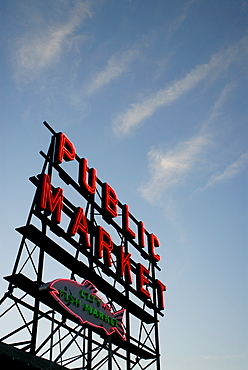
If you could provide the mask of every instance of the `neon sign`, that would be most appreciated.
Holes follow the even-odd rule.
[[[29,178],[36,189],[26,224],[16,229],[22,236],[12,274],[4,278],[9,282],[8,293],[3,297],[14,301],[10,308],[16,309],[16,304],[22,304],[33,316],[31,321],[25,320],[22,310],[18,310],[25,324],[1,338],[10,340],[14,347],[21,345],[24,351],[28,350],[32,354],[47,357],[50,350],[49,360],[65,366],[75,361],[73,368],[78,368],[78,364],[85,369],[104,368],[107,360],[109,369],[114,361],[118,368],[130,369],[138,366],[143,369],[153,366],[160,370],[159,329],[160,316],[163,317],[165,285],[157,279],[160,268],[159,264],[161,257],[159,252],[160,242],[157,236],[148,230],[144,222],[134,217],[128,204],[122,203],[113,187],[107,182],[101,181],[95,168],[90,168],[87,159],[79,156],[74,145],[65,134],[55,132],[48,123],[43,122],[52,134],[47,152],[39,151],[44,160],[41,171],[36,175]],[[51,277],[51,261],[59,270],[54,267],[52,273],[61,270],[65,272],[61,279],[56,279],[57,275]],[[27,338],[20,336],[21,342],[15,342],[9,339],[18,332],[26,332]],[[45,348],[50,340],[50,349]],[[47,338],[43,338],[48,327]],[[78,354],[72,357],[74,349]],[[43,325],[44,318],[48,326]],[[45,274],[49,267],[49,275]],[[19,290],[25,291],[24,296]],[[14,295],[17,288],[18,294]]]
[[[40,290],[48,290],[50,294],[61,307],[78,319],[81,324],[87,324],[104,330],[108,336],[116,332],[124,341],[126,338],[123,323],[123,316],[126,310],[121,310],[117,312],[112,312],[110,306],[100,297],[96,294],[98,291],[96,287],[90,282],[86,280],[81,284],[73,280],[65,279],[57,279],[47,284],[41,286]]]
[[[101,204],[97,209],[102,216],[103,220],[109,224],[114,224],[115,219],[120,215],[122,221],[121,226],[118,230],[130,243],[134,244],[141,254],[147,244],[147,251],[144,256],[154,265],[161,259],[160,255],[156,254],[156,249],[160,246],[160,242],[157,236],[152,233],[148,233],[145,227],[144,222],[140,221],[136,223],[136,231],[131,224],[131,216],[128,204],[121,204],[118,198],[116,191],[107,183],[102,183],[97,176],[97,170],[94,168],[89,168],[87,159],[78,157],[74,144],[62,133],[57,133],[55,136],[56,140],[55,145],[54,166],[59,172],[61,178],[66,177],[65,183],[73,182],[74,186],[88,200],[97,193],[97,184],[101,184]],[[140,263],[136,264],[136,269],[132,268],[131,263],[131,253],[127,253],[123,245],[115,247],[111,235],[101,226],[92,225],[87,217],[83,208],[79,206],[74,209],[73,214],[70,215],[70,221],[65,234],[72,239],[77,234],[80,236],[81,246],[85,251],[94,249],[93,256],[99,260],[103,260],[104,265],[110,268],[113,264],[112,262],[114,253],[116,257],[116,262],[115,266],[117,275],[124,279],[127,284],[133,284],[133,274],[136,274],[136,291],[138,296],[143,300],[155,300],[149,291],[149,287],[156,289],[156,302],[154,302],[159,310],[163,310],[165,306],[164,301],[164,293],[166,286],[159,280],[152,281],[150,274],[150,270]],[[51,214],[51,221],[57,225],[61,223],[65,199],[64,195],[64,191],[61,187],[56,188],[52,187],[50,175],[44,173],[39,176],[39,182],[36,197],[36,210],[47,215]],[[72,179],[67,174],[59,165],[64,161],[69,162],[75,160],[79,161],[77,183]]]

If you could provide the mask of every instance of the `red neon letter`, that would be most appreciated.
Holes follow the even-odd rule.
[[[117,210],[118,198],[116,193],[114,189],[110,187],[111,186],[107,183],[104,183],[102,186],[102,207],[108,214],[108,216],[113,217],[117,217]]]
[[[64,159],[66,161],[71,161],[75,159],[76,155],[76,150],[72,142],[62,133],[58,133],[56,137],[56,142],[55,159],[57,163],[61,163],[63,160]]]
[[[128,205],[124,204],[122,210],[122,227],[124,231],[130,238],[134,239],[136,236],[135,232],[131,229],[130,230],[129,223],[129,209]]]
[[[155,254],[155,247],[158,247],[160,244],[158,237],[154,234],[149,234],[148,239],[148,251],[150,255],[154,261],[160,261],[161,257],[160,256]]]
[[[97,181],[96,173],[96,169],[94,168],[89,169],[87,166],[88,163],[86,158],[81,158],[79,164],[79,172],[78,181],[81,187],[85,189],[89,194],[94,194],[96,190],[96,179]],[[87,170],[88,172],[88,183],[86,180],[87,174]]]
[[[78,207],[75,212],[73,217],[70,223],[68,228],[68,232],[70,236],[74,236],[77,233],[81,235],[84,239],[85,244],[86,248],[90,248],[91,246],[89,241],[88,230],[88,226],[86,216],[85,216],[83,208],[79,207]]]
[[[166,291],[166,287],[161,281],[157,280],[156,279],[157,290],[158,306],[159,309],[162,310],[165,308],[164,297],[163,292]]]
[[[41,187],[38,191],[39,199],[38,197],[37,204],[38,208],[43,209],[41,210],[46,210],[50,213],[48,214],[55,212],[54,217],[55,222],[60,223],[61,221],[61,216],[63,204],[63,189],[61,188],[57,188],[52,191],[52,188],[50,180],[50,176],[47,174],[43,174],[41,178]]]
[[[145,246],[145,231],[144,222],[140,221],[138,224],[138,236],[139,246],[142,248],[146,247]]]
[[[113,265],[112,264],[111,252],[113,248],[113,244],[112,239],[110,235],[103,227],[99,226],[97,228],[96,244],[95,248],[96,258],[100,258],[104,257],[104,262],[109,266]]]
[[[132,284],[131,265],[130,261],[131,255],[130,253],[125,253],[123,249],[123,246],[119,246],[121,247],[118,247],[117,267],[117,273],[121,276],[123,276],[125,272],[126,283],[127,282],[128,284]]]
[[[141,293],[147,297],[145,298],[150,298],[151,296],[148,290],[142,287],[145,285],[147,285],[150,283],[149,280],[144,274],[149,275],[149,270],[145,268],[142,264],[138,263],[137,266],[137,276],[136,274],[137,280],[137,291]]]

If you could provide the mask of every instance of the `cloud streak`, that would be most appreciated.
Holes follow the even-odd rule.
[[[114,55],[109,59],[105,68],[97,74],[92,80],[88,87],[87,92],[89,95],[95,92],[104,86],[109,84],[113,80],[119,77],[128,70],[129,66],[137,56],[140,52],[136,49],[130,49],[118,55]]]
[[[54,25],[50,25],[44,23],[40,30],[34,34],[25,34],[19,39],[14,62],[16,69],[14,76],[17,82],[34,78],[42,70],[53,62],[60,55],[62,48],[75,31],[82,23],[84,19],[92,16],[90,5],[87,2],[77,1],[73,9],[69,12],[67,21],[62,24]]]
[[[207,133],[202,133],[179,145],[178,148],[171,150],[166,153],[159,149],[153,148],[148,152],[149,168],[151,175],[151,180],[145,185],[141,186],[139,190],[141,194],[147,201],[151,202],[159,201],[163,193],[166,189],[178,186],[183,183],[186,175],[193,170],[196,164],[200,159],[200,155],[210,143],[210,138]]]
[[[212,175],[210,179],[206,185],[202,190],[212,186],[218,183],[229,180],[241,173],[247,165],[248,161],[248,151],[244,153],[236,160],[236,161],[228,165],[223,172],[222,172]]]
[[[168,106],[177,100],[183,95],[197,86],[202,81],[213,72],[221,73],[228,68],[230,64],[238,58],[242,48],[245,48],[245,40],[241,39],[239,43],[223,51],[212,56],[208,63],[197,66],[181,79],[176,81],[162,89],[161,89],[139,103],[133,104],[123,113],[118,115],[113,122],[113,130],[116,135],[125,135],[129,134],[131,130],[138,126],[146,119],[152,116],[159,108]]]
[[[173,20],[170,24],[168,28],[168,38],[170,38],[174,33],[178,31],[178,30],[181,26],[185,20],[188,16],[188,12],[190,8],[195,2],[197,0],[188,0],[190,1],[186,2],[182,9],[182,10],[181,14],[174,19]]]
[[[195,171],[204,171],[205,167],[201,164],[205,162],[205,158],[214,144],[214,138],[216,131],[213,125],[214,121],[219,118],[223,107],[227,102],[233,89],[236,85],[232,83],[228,83],[221,91],[219,97],[214,104],[207,120],[203,123],[198,135],[193,136],[189,140],[179,143],[176,148],[166,151],[153,147],[148,153],[149,171],[151,175],[146,184],[142,185],[139,189],[140,194],[148,201],[152,203],[161,202],[164,191],[176,188],[184,183],[186,178]],[[237,175],[243,170],[248,160],[248,151],[240,156],[238,160],[227,166],[225,170],[221,173],[215,174],[211,177],[204,189],[224,180],[228,180]],[[172,213],[167,206],[167,212]],[[198,189],[198,191],[203,189]]]

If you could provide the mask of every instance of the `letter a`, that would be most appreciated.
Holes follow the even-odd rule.
[[[87,220],[85,215],[84,212],[83,208],[79,207],[75,210],[74,217],[73,217],[69,225],[68,231],[69,235],[73,236],[77,233],[79,233],[84,239],[86,248],[90,248],[91,246],[89,241],[88,230]]]

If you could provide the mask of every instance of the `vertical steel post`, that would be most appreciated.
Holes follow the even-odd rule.
[[[40,300],[37,296],[35,299],[34,309],[33,320],[32,334],[31,339],[30,353],[35,354],[36,344],[37,335],[38,329],[38,316]],[[38,267],[37,282],[36,281],[37,286],[37,290],[41,283],[42,279],[43,268],[44,260],[44,251],[40,250],[39,261]]]
[[[50,352],[49,361],[50,359],[49,369],[52,369],[53,365],[52,367],[52,359],[53,347],[53,343],[54,327],[54,309],[53,307],[52,314],[51,330],[50,348]]]
[[[33,321],[32,333],[31,338],[30,353],[35,354],[38,329],[38,315],[40,303],[40,299],[37,295],[35,298],[34,308]],[[45,172],[45,170],[48,163],[48,173],[52,178],[52,163],[54,159],[55,145],[55,136],[53,136],[51,140],[51,143],[48,152],[48,157],[49,155],[48,161],[45,161],[45,163],[43,167],[42,172]],[[44,263],[44,259],[45,253],[41,248],[39,254],[38,268],[36,286],[37,284],[37,293],[40,286],[42,282],[43,271]],[[45,236],[46,232],[46,224],[42,224],[42,231]]]
[[[108,370],[112,370],[112,344],[110,334],[108,337]]]
[[[128,346],[130,343],[130,314],[128,309],[128,305],[127,304],[126,313],[126,335]],[[126,369],[129,370],[131,369],[131,355],[129,350],[127,350],[126,353]],[[128,303],[129,297],[129,287],[128,282],[125,282],[125,290],[126,300]],[[128,242],[126,236],[125,239],[124,245],[125,249],[125,253],[128,253]]]
[[[87,370],[91,370],[92,366],[92,329],[90,328],[88,328],[88,335],[87,362]],[[91,227],[93,230],[94,225],[94,194],[90,194],[88,198],[88,202],[90,202],[90,229]],[[91,230],[90,237],[90,243],[92,247],[90,253],[91,251],[92,257],[93,255],[93,244],[94,240],[93,236],[93,232]],[[89,261],[89,267],[92,268],[93,268],[93,262],[91,258]]]
[[[156,309],[154,309],[154,318],[155,324],[154,322],[155,328],[155,338],[156,356],[157,370],[159,370],[161,369],[160,364],[160,354],[159,337],[158,322],[159,324],[158,315]],[[157,306],[157,302],[156,289],[154,285],[153,288],[153,301],[156,308]],[[152,276],[154,282],[155,280],[155,267],[153,262],[152,265]]]

